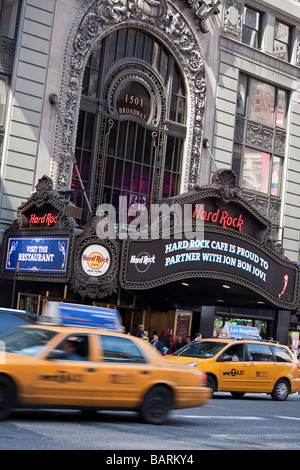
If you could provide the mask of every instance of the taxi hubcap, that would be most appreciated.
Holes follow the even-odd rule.
[[[282,382],[278,386],[278,390],[277,388],[278,395],[280,398],[284,398],[287,394],[288,392],[288,388],[286,384]]]

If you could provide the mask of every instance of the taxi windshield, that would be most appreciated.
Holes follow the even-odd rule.
[[[19,354],[29,356],[35,356],[42,348],[45,345],[49,342],[51,338],[57,334],[57,332],[42,329],[28,328],[20,328],[8,334],[1,336],[1,340],[4,344],[5,350],[7,352]]]
[[[190,343],[174,353],[174,355],[181,356],[194,357],[206,359],[208,358],[212,358],[222,350],[227,343],[210,341],[195,341]]]

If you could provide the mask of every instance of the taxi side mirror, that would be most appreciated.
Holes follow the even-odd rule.
[[[223,362],[233,361],[232,360],[232,356],[230,355],[224,355],[222,361]]]

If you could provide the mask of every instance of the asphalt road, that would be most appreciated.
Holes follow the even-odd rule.
[[[136,414],[125,412],[98,412],[93,415],[88,415],[80,411],[18,410],[6,421],[0,423],[0,450],[104,450],[103,459],[122,457],[122,451],[127,451],[127,455],[140,456],[140,461],[124,462],[134,468],[141,467],[141,461],[153,458],[152,464],[156,464],[155,458],[160,458],[159,452],[166,451],[175,459],[173,463],[179,463],[176,456],[194,459],[200,458],[197,450],[300,450],[300,394],[291,395],[286,402],[276,402],[266,395],[247,395],[242,399],[235,399],[229,394],[221,393],[215,395],[213,399],[203,407],[173,411],[167,424],[162,426],[147,425],[139,422]],[[152,451],[146,456],[142,451]]]

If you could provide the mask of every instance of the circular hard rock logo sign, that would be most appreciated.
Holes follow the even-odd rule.
[[[81,264],[84,271],[88,276],[103,276],[108,270],[110,266],[111,262],[111,257],[109,251],[103,245],[93,244],[84,249],[82,255]]]

